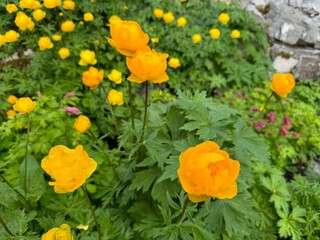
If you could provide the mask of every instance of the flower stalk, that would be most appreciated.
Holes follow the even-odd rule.
[[[260,110],[261,114],[262,113],[265,111],[267,105],[274,94],[274,92],[271,92],[273,93],[269,96],[264,105]]]
[[[8,234],[12,237],[16,236],[9,230],[9,229],[4,221],[1,217],[0,215],[0,223]]]
[[[144,110],[144,117],[142,129],[141,139],[141,143],[143,142],[144,138],[144,133],[146,126],[147,118],[148,102],[148,81],[146,81],[145,84],[145,100],[144,105],[145,103]]]
[[[95,211],[88,195],[86,190],[84,186],[82,184],[81,189],[82,189],[85,196],[85,197],[90,209],[95,222],[99,238],[99,240],[103,239],[102,238],[99,224],[96,216]]]
[[[128,82],[128,86],[129,98],[130,103],[131,119],[131,125],[133,132],[135,129],[134,113],[133,104],[133,99],[132,90],[131,83],[130,81],[126,81]]]
[[[188,205],[190,202],[190,200],[187,196],[187,199],[186,199],[180,215],[179,216],[176,222],[176,224],[180,224],[182,220]]]
[[[25,182],[24,186],[25,200],[27,197],[27,181],[28,177],[27,179],[28,170],[27,167],[28,169],[28,153],[29,137],[29,126],[30,128],[29,123],[29,115],[28,113],[26,114],[27,118],[27,128],[26,139],[25,160]]]

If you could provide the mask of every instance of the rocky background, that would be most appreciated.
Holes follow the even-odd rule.
[[[320,0],[240,0],[242,7],[252,14],[262,25],[266,26],[268,35],[272,45],[270,53],[274,67],[279,72],[290,72],[294,74],[296,79],[308,79],[320,76]]]

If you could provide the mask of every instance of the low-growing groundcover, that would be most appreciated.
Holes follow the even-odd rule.
[[[292,166],[319,158],[318,121],[313,121],[319,112],[316,103],[320,97],[310,88],[296,85],[291,75],[276,75],[265,84],[272,70],[266,51],[268,46],[263,29],[235,4],[228,5],[213,1],[154,1],[50,0],[36,1],[32,0],[6,1],[0,2],[0,44],[1,48],[0,79],[0,160],[0,235],[2,239],[238,239],[319,239],[320,231],[319,203],[320,195],[319,177],[311,171],[296,171]],[[231,98],[239,86],[248,100]],[[273,143],[280,135],[290,137],[278,142],[283,150]],[[238,110],[227,105],[231,100]],[[243,112],[248,106],[255,111]],[[7,58],[15,53],[17,58]],[[301,110],[307,106],[308,111]]]

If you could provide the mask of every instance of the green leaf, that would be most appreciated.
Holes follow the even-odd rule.
[[[156,167],[154,167],[152,168],[140,171],[136,173],[135,172],[135,176],[130,186],[130,189],[133,190],[138,190],[142,189],[143,192],[147,192],[150,187],[155,180],[161,173],[160,169]]]

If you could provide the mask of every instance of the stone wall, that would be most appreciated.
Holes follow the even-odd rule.
[[[267,33],[272,44],[270,52],[274,67],[279,72],[292,72],[297,79],[305,79],[314,78],[320,75],[320,0],[241,0],[241,5],[249,12],[263,25],[267,27]]]

